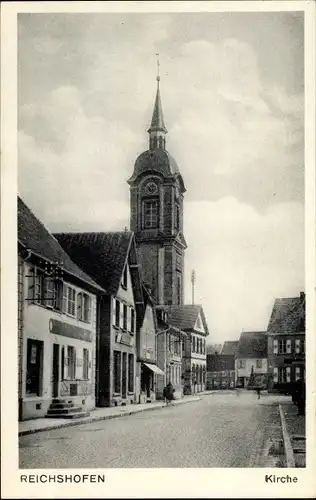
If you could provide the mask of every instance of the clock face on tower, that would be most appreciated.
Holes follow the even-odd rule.
[[[146,185],[145,190],[146,194],[148,194],[152,195],[157,194],[158,188],[155,182],[151,181]]]

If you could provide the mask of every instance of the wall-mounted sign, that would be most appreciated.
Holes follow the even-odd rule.
[[[62,322],[54,319],[49,319],[49,328],[50,332],[59,335],[89,342],[92,342],[92,334],[89,330]]]

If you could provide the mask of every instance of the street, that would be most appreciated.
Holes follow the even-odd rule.
[[[263,394],[259,401],[253,392],[242,391],[239,397],[233,390],[205,396],[199,401],[118,418],[112,420],[102,421],[24,436],[20,437],[20,468],[120,468],[195,467],[199,468],[220,467],[256,467],[256,459],[263,447],[271,428],[279,426],[278,397]]]

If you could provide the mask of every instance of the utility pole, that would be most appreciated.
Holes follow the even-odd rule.
[[[192,305],[194,305],[194,294],[195,288],[196,274],[194,269],[193,268],[191,275],[192,292]]]

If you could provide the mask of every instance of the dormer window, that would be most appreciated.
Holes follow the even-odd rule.
[[[121,283],[123,288],[127,289],[128,280],[127,271],[128,273],[127,267],[127,263],[124,268],[123,274],[122,277],[122,281]]]

